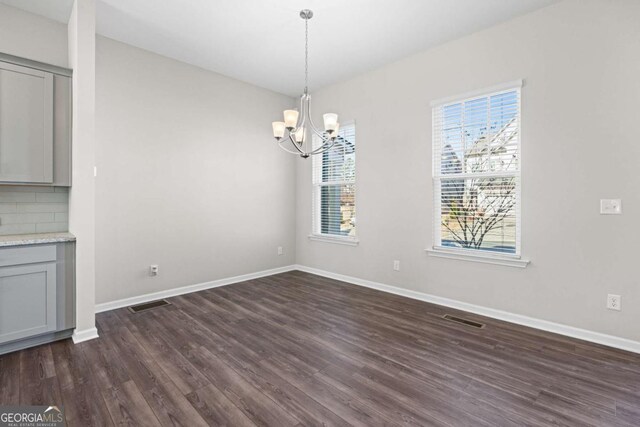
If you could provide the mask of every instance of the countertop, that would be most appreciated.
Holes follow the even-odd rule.
[[[76,240],[75,236],[68,232],[59,232],[55,233],[42,233],[32,234],[12,235],[0,236],[0,247],[43,244],[50,243],[71,242]]]

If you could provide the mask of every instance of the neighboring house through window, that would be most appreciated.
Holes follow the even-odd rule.
[[[520,86],[520,82],[475,96],[433,103],[433,131],[434,239],[435,248],[487,254],[504,254],[520,255]]]
[[[330,150],[312,157],[313,181],[313,229],[312,236],[322,236],[347,241],[354,241],[356,233],[355,198],[356,179],[355,156],[355,145],[356,141],[355,128],[355,122],[341,124],[335,146]]]

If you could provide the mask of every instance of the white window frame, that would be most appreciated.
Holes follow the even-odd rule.
[[[523,80],[518,80],[450,97],[431,101],[432,113],[432,181],[434,208],[433,213],[433,247],[426,249],[429,256],[459,260],[479,262],[490,264],[524,268],[529,264],[529,260],[521,258],[521,234],[522,220],[521,215],[522,169],[522,120],[521,113]],[[516,246],[514,254],[492,252],[475,249],[447,247],[441,245],[441,186],[438,181],[443,178],[437,175],[437,171],[441,166],[441,159],[436,159],[435,143],[441,141],[441,136],[436,133],[442,130],[436,125],[436,110],[451,104],[470,101],[482,97],[488,97],[516,90],[519,96],[518,109],[518,155],[519,169],[514,173],[501,173],[500,176],[514,176],[516,180]],[[457,178],[465,178],[468,174],[457,174]]]
[[[320,169],[316,167],[316,162],[322,161],[322,154],[312,156],[312,200],[311,207],[312,211],[311,232],[308,238],[313,241],[338,244],[351,246],[355,246],[359,244],[357,236],[357,224],[354,236],[343,236],[331,234],[327,234],[319,232],[321,225],[321,214],[315,211],[321,207],[320,192],[315,188],[325,185],[353,185],[356,189],[356,196],[357,194],[357,154],[356,157],[356,172],[353,181],[337,181],[324,184],[324,183],[317,182],[318,178],[315,174],[319,173]],[[355,120],[352,120],[341,123],[341,128],[354,127],[355,129],[356,124]],[[318,138],[314,137],[314,145]],[[357,149],[357,135],[355,144]],[[356,201],[356,213],[357,211],[357,199]]]

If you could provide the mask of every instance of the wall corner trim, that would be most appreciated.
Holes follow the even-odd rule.
[[[99,337],[97,327],[86,329],[81,331],[75,330],[74,331],[71,338],[75,344],[91,340]]]
[[[373,289],[456,309],[508,322],[570,337],[627,351],[640,354],[640,342],[624,338],[587,330],[553,322],[468,303],[424,293],[409,290],[393,286],[354,277],[331,272],[301,265],[294,265],[295,269],[301,271]]]
[[[155,292],[98,304],[95,307],[95,312],[98,313],[111,310],[161,299],[218,287],[277,274],[291,271],[296,269],[293,264],[288,266],[280,267],[242,275],[205,282],[162,291]]]

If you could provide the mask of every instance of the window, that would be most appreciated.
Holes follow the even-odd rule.
[[[477,96],[433,104],[433,151],[434,219],[434,248],[486,255],[520,255],[520,86],[520,82]]]
[[[353,122],[341,125],[336,142],[333,148],[326,152],[312,157],[313,181],[313,229],[312,236],[321,236],[346,241],[355,241],[356,226],[355,205],[356,172],[355,167],[355,125]]]

